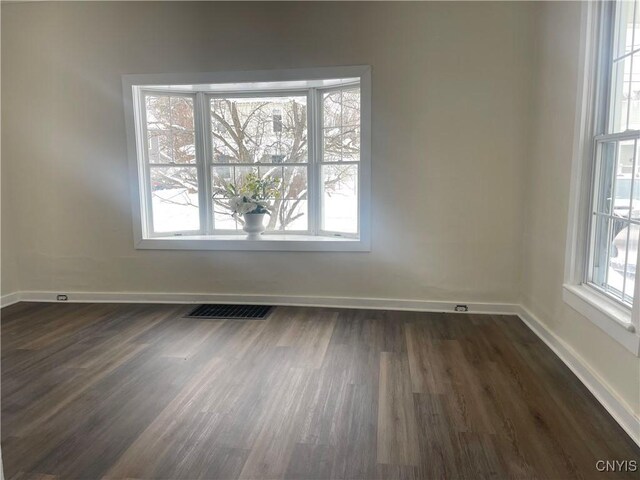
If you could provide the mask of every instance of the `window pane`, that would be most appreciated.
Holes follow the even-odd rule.
[[[593,262],[591,277],[591,281],[598,286],[606,290],[607,289],[609,273],[609,262],[612,245],[612,241],[615,235],[615,229],[621,227],[613,225],[613,220],[607,216],[594,216],[594,246],[592,262]]]
[[[629,105],[630,110],[629,113],[629,120],[628,129],[635,130],[640,129],[640,54],[635,54],[632,56],[630,82]]]
[[[634,19],[633,26],[629,25],[628,28],[633,28],[633,33],[634,43],[633,50],[638,50],[640,47],[640,5],[638,1],[639,0],[635,0]],[[627,33],[627,38],[629,35]]]
[[[302,163],[307,162],[307,96],[272,97],[218,98],[211,99],[210,103],[213,155],[213,163]]]
[[[359,126],[344,126],[342,129],[342,161],[360,161],[360,130]]]
[[[307,170],[307,166],[303,167],[283,167],[282,186],[282,198],[287,199],[306,199],[308,191]]]
[[[616,169],[617,147],[617,142],[608,142],[600,144],[600,153],[600,169],[597,187],[596,211],[601,213],[608,214],[612,214],[613,196],[612,194],[613,188],[614,173]]]
[[[615,142],[604,142],[599,145],[599,167],[596,192],[597,196],[595,200],[596,212],[614,215],[621,218],[628,218],[640,220],[640,171],[640,162],[635,161],[635,176],[633,175],[634,161],[634,155],[638,155],[634,140]]]
[[[628,56],[614,62],[612,72],[610,98],[611,108],[611,116],[609,122],[609,132],[615,133],[627,130],[627,122],[630,92],[631,66],[632,56]]]
[[[161,131],[148,131],[148,158],[150,163],[173,163],[172,142],[172,136]]]
[[[323,127],[338,127],[341,125],[342,105],[342,90],[325,93],[323,97]]]
[[[618,1],[616,4],[616,8],[613,46],[614,58],[618,58],[626,53],[628,53],[632,50],[632,46],[634,29],[634,1]],[[636,38],[636,44],[638,41]]]
[[[200,226],[198,203],[198,192],[197,171],[195,167],[151,167],[151,188],[152,200],[153,228],[156,233],[168,232],[193,231],[199,230]]]
[[[595,211],[592,222],[593,236],[592,244],[590,281],[604,290],[613,297],[628,304],[632,303],[637,254],[639,227],[629,222],[640,219],[640,179],[636,176],[640,165],[634,159],[638,154],[635,140],[614,141],[600,143],[597,150],[597,196],[594,200]]]
[[[608,265],[608,246],[607,238],[609,234],[609,217],[599,216],[593,215],[593,231],[594,233],[592,257],[591,259],[592,263],[590,275],[590,281],[601,287],[605,285]]]
[[[304,231],[308,230],[308,211],[307,192],[308,188],[307,171],[307,166],[261,166],[259,170],[262,178],[270,178],[278,181],[280,185],[280,196],[272,201],[272,215],[267,224],[267,230]]]
[[[196,164],[195,145],[193,99],[189,97],[149,95],[146,99],[147,115],[148,162],[153,163],[172,164]]]
[[[267,166],[261,166],[257,169],[259,174],[262,179],[269,179],[279,183],[281,188],[283,184],[283,178],[282,180],[283,172],[283,167],[279,165],[269,165]]]
[[[633,224],[631,224],[629,228],[629,237],[626,255],[626,263],[627,267],[626,274],[626,281],[624,291],[625,297],[629,303],[633,302],[635,283],[635,276],[636,272],[638,248],[640,236],[640,226]]]
[[[146,95],[146,121],[148,130],[162,130],[166,131],[170,130],[171,121],[170,96],[162,96]]]
[[[146,95],[146,118],[148,131],[155,130],[172,131],[175,133],[194,131],[194,118],[193,99],[190,97],[162,95]]]
[[[148,150],[149,148],[148,158],[150,163],[170,164],[174,163],[179,164],[196,164],[196,158],[195,138],[193,132],[185,133],[173,134],[161,131],[148,131]]]
[[[324,93],[323,98],[323,127],[322,132],[323,162],[360,161],[360,90],[358,86]]]
[[[324,136],[323,141],[323,162],[360,161],[360,126],[345,126],[334,128],[325,128],[323,131]]]
[[[326,92],[323,96],[323,128],[337,127],[360,124],[360,91],[359,87],[352,87],[339,90]]]
[[[360,88],[343,89],[343,96],[342,100],[343,104],[342,115],[342,126],[354,125],[358,125],[361,123],[360,118]]]
[[[219,195],[212,195],[214,223],[214,229],[219,230],[235,230],[239,228],[235,219],[231,214],[232,213],[228,208],[226,201]],[[212,174],[211,179],[213,192],[217,188],[224,188],[228,185],[234,183],[234,168],[230,166],[225,166],[219,167],[212,167]]]
[[[232,165],[228,166],[216,166],[212,167],[212,179],[213,187],[224,186],[232,184],[239,188],[244,184],[248,175],[252,173],[259,174],[259,167],[241,166]],[[242,225],[240,221],[232,217],[232,212],[228,207],[227,199],[218,195],[213,198],[215,210],[214,215],[214,228],[217,230],[242,230]]]
[[[194,115],[193,100],[191,97],[177,96],[170,96],[171,116],[171,128],[177,133],[187,131],[194,132]]]
[[[308,204],[307,200],[291,200],[283,199],[276,201],[276,207],[271,218],[268,226],[268,230],[289,231],[304,231],[308,230]]]
[[[640,231],[640,227],[618,219],[608,219],[604,217],[599,217],[596,222],[596,256],[594,262],[594,282],[613,296],[631,305],[633,299],[637,256],[638,239]]]
[[[322,230],[350,233],[358,233],[358,165],[339,165],[322,165]]]
[[[638,21],[640,17],[640,8],[637,1],[617,1],[615,5],[615,14],[613,31],[612,60],[612,67],[610,89],[610,114],[607,131],[613,133],[640,129],[640,55],[637,51],[640,47],[640,30]]]
[[[212,167],[212,180],[214,189],[232,183],[238,187],[242,185],[249,173],[255,173],[264,179],[268,178],[279,181],[280,187],[280,195],[270,201],[272,215],[266,220],[265,224],[267,231],[304,231],[308,230],[307,173],[307,166],[285,166],[275,165],[254,167],[246,166],[216,166]],[[215,227],[217,231],[221,229],[242,230],[242,224],[236,221],[230,216],[230,212],[226,206],[226,200],[216,196],[213,201],[215,210],[214,215]]]
[[[176,163],[196,163],[195,148],[195,141],[194,132],[189,133],[181,133],[173,135],[173,161]]]
[[[336,127],[334,128],[325,128],[323,131],[323,161],[328,162],[338,162],[342,160],[342,132],[340,127]]]

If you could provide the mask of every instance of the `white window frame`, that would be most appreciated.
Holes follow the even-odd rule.
[[[318,200],[312,192],[317,180],[313,175],[313,156],[309,154],[305,163],[284,163],[280,164],[263,162],[259,163],[236,163],[223,164],[211,162],[212,156],[210,151],[211,145],[210,141],[205,141],[206,154],[204,158],[205,169],[210,171],[211,167],[222,166],[231,168],[240,167],[266,167],[279,165],[285,167],[305,167],[307,171],[308,192],[307,197],[309,203],[308,212],[308,229],[303,231],[287,230],[286,235],[295,235],[314,236],[318,235],[315,225],[317,221],[315,216],[317,212],[311,207]],[[215,98],[226,98],[231,96],[235,98],[260,96],[261,97],[275,97],[298,96],[307,96],[307,105],[311,105],[315,92],[314,87],[296,90],[258,91],[243,92],[211,93],[203,94],[204,100],[204,111],[209,111],[211,101]],[[206,225],[206,235],[245,235],[240,231],[236,230],[215,228],[215,225]],[[323,113],[308,107],[307,112],[307,125],[311,125],[315,118]],[[208,136],[211,131],[211,116],[205,115],[205,128]],[[264,231],[263,236],[283,235],[283,232],[275,231]],[[200,209],[204,211],[204,215],[209,222],[212,218],[211,212],[205,209]],[[308,149],[311,150],[311,143],[314,139],[312,134],[308,140]],[[211,192],[207,190],[207,199],[211,199]],[[210,182],[205,182],[206,187],[210,189]],[[208,202],[209,207],[211,202]]]
[[[324,160],[324,127],[323,120],[324,116],[321,114],[322,108],[319,104],[315,109],[318,113],[314,120],[314,125],[315,135],[312,136],[318,140],[314,146],[317,161],[313,164],[314,175],[317,180],[314,184],[316,188],[320,188],[322,172],[322,166],[326,165],[330,166],[336,164],[336,162],[328,162]],[[322,199],[319,194],[317,197],[320,201],[316,206],[317,211],[316,216],[317,221],[316,226],[316,230],[319,235],[330,237],[341,236],[359,237],[360,233],[361,227],[360,223],[361,195],[357,195],[358,203],[357,211],[358,213],[357,231],[353,234],[343,233],[337,231],[327,230],[322,228],[320,213]],[[314,101],[322,103],[322,94],[338,91],[344,88],[348,88],[349,84],[324,88],[320,95],[315,96]],[[342,161],[338,163],[341,165],[356,165],[360,171],[361,167],[361,161]]]
[[[141,116],[141,128],[138,140],[142,146],[143,156],[138,159],[140,163],[138,170],[142,183],[150,185],[151,168],[195,168],[198,172],[198,177],[202,175],[202,166],[200,160],[193,164],[168,164],[150,163],[147,158],[148,144],[146,109],[142,108],[139,112]],[[155,232],[153,223],[151,191],[148,187],[140,191],[141,198],[143,230],[148,238],[160,238],[178,235],[182,236],[197,235],[201,234],[204,212],[199,209],[201,230],[184,231]],[[203,134],[198,127],[201,111],[195,107],[198,96],[194,93],[179,91],[173,91],[169,94],[173,97],[184,97],[191,98],[194,104],[194,140],[196,147],[196,159],[204,158],[200,149]],[[166,91],[150,89],[142,89],[140,101],[144,103],[144,95],[167,95]],[[199,190],[199,204],[206,200],[205,192]]]
[[[319,251],[370,251],[371,107],[371,68],[367,66],[349,66],[306,69],[230,72],[124,75],[122,79],[128,152],[131,180],[131,194],[134,246],[138,249]],[[145,94],[154,93],[176,96],[187,95],[194,99],[194,113],[197,173],[207,179],[204,169],[212,170],[209,135],[210,119],[206,113],[210,99],[219,96],[258,95],[297,95],[303,92],[308,96],[308,102],[316,102],[312,108],[308,108],[309,156],[307,164],[288,164],[284,166],[307,166],[309,189],[308,196],[308,231],[266,232],[260,240],[249,240],[243,234],[233,230],[213,230],[210,219],[210,185],[204,181],[205,188],[199,188],[200,230],[191,232],[153,232],[149,183],[150,166],[147,157],[145,108],[141,108]],[[360,153],[358,184],[358,230],[356,234],[322,231],[320,227],[320,170],[322,162],[322,107],[318,102],[323,92],[336,88],[344,88],[359,83],[361,100]],[[258,84],[262,82],[277,83],[281,88],[268,91],[264,89],[237,90],[230,84]],[[213,88],[209,90],[191,87],[205,85]],[[255,166],[270,164],[251,164]]]
[[[571,307],[590,320],[636,356],[640,355],[640,280],[636,271],[634,303],[632,308],[606,295],[588,282],[590,254],[592,207],[595,184],[595,156],[597,143],[604,138],[603,134],[606,124],[611,62],[610,54],[611,48],[610,44],[613,8],[612,2],[583,2],[582,7],[582,22],[579,73],[576,101],[576,119],[574,133],[568,224],[563,292],[563,299]],[[617,135],[607,135],[607,138],[626,138],[630,135],[625,132]]]

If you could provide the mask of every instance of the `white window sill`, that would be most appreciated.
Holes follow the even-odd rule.
[[[563,289],[563,300],[576,311],[588,319],[638,357],[640,353],[640,338],[631,320],[630,310],[625,308],[586,285],[580,285],[564,284]]]
[[[302,251],[367,252],[371,250],[368,242],[362,239],[352,238],[320,236],[267,234],[262,236],[259,240],[249,240],[243,235],[178,236],[149,238],[142,239],[136,243],[135,248],[140,249],[185,250],[227,250],[250,251]]]

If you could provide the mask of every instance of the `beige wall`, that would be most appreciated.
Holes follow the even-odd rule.
[[[2,223],[0,246],[1,253],[0,266],[1,277],[0,282],[0,290],[3,295],[18,291],[17,249],[14,241],[15,237],[15,232],[12,228],[15,222],[7,208],[4,208],[1,215]],[[11,197],[10,193],[9,176],[8,168],[3,164],[1,173],[2,191],[0,205],[8,204]]]
[[[525,3],[283,3],[85,3],[2,4],[2,176],[12,189],[9,198],[3,197],[3,230],[15,231],[19,276],[17,283],[4,280],[2,290],[71,291],[196,292],[347,296],[407,299],[509,302],[518,300],[521,271],[522,172],[526,155],[530,95],[532,6]],[[371,253],[315,253],[136,251],[133,245],[120,75],[131,73],[289,68],[370,63],[373,68],[373,237]]]
[[[525,211],[523,279],[523,302],[548,328],[573,349],[596,374],[634,411],[640,413],[640,361],[585,318],[563,303],[562,297],[571,169],[579,62],[578,56],[580,37],[580,2],[561,3],[544,2],[539,7],[537,19],[534,89],[534,115],[531,157],[525,172]]]
[[[0,216],[1,221],[0,234],[0,294],[15,292],[17,289],[16,250],[14,240],[15,236],[14,231],[10,229],[14,224],[10,212],[1,211]],[[7,169],[0,162],[0,206],[4,204],[10,197],[9,191],[10,187]],[[0,97],[0,112],[1,110],[1,95]],[[1,137],[0,139],[0,154],[1,152]],[[0,10],[0,22],[1,20],[1,8]],[[1,130],[1,118],[0,120],[0,132]]]

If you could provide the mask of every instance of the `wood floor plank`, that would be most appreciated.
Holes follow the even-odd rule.
[[[193,413],[192,408],[198,405],[195,401],[195,397],[203,391],[203,384],[207,383],[211,377],[215,376],[215,371],[222,368],[223,360],[214,356],[198,373],[162,411],[153,421],[137,438],[133,443],[120,457],[115,465],[110,469],[104,478],[141,477],[146,477],[149,473],[149,469],[153,470],[155,460],[162,457],[172,448],[176,448],[175,441],[175,431],[176,423],[185,421],[185,418]]]
[[[407,344],[407,349],[413,393],[444,394],[446,387],[443,380],[445,376],[441,358],[438,354],[436,342],[429,333],[428,325],[418,325],[414,322],[405,325],[405,333]]]
[[[336,454],[335,447],[328,445],[295,444],[290,461],[283,478],[290,480],[323,480],[331,478],[333,460]]]
[[[300,366],[307,366],[313,368],[319,368],[322,363],[336,323],[338,312],[331,312],[319,311],[315,314],[311,315],[303,309],[298,309],[295,313],[294,319],[279,341],[277,346],[285,346],[294,347]]]
[[[420,465],[420,457],[419,446],[412,392],[410,387],[408,362],[396,354],[389,352],[382,352],[380,356],[380,371],[378,413],[378,431],[377,462],[381,464],[395,465],[416,466]]]
[[[517,317],[290,307],[279,307],[265,320],[208,320],[185,318],[188,305],[54,304],[19,303],[1,311],[2,371],[2,448],[6,479],[187,479],[286,478],[291,479],[594,478],[596,459],[640,460],[640,451],[578,379]],[[615,478],[635,478],[630,471]]]
[[[260,432],[253,445],[239,478],[244,479],[267,478],[282,478],[286,472],[295,447],[294,430],[301,417],[300,412],[304,396],[304,390],[308,377],[308,369],[292,368],[285,372],[287,379],[280,388],[273,392],[273,398],[268,402],[269,406],[265,411]]]

